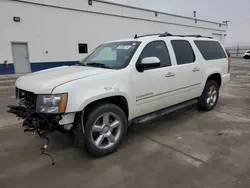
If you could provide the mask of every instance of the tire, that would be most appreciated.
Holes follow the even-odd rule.
[[[100,103],[95,106],[91,111],[86,118],[85,125],[85,131],[84,140],[87,151],[92,155],[96,157],[101,157],[112,153],[116,151],[120,145],[126,133],[127,129],[127,119],[122,109],[117,106],[113,104],[107,103]]]
[[[198,108],[201,110],[205,111],[209,111],[213,109],[216,105],[218,101],[219,95],[219,86],[217,82],[213,80],[208,80],[203,91],[203,92],[198,101]]]

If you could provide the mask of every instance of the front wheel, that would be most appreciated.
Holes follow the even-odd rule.
[[[198,104],[199,109],[206,111],[209,111],[213,109],[216,105],[218,100],[219,94],[219,86],[217,82],[213,80],[208,80],[206,84],[203,92],[199,99]]]
[[[101,157],[112,153],[117,150],[121,143],[123,138],[126,133],[127,125],[127,119],[122,109],[117,106],[113,104],[107,103],[103,103],[105,104],[100,104],[95,107],[89,114],[85,123],[85,136],[84,138],[87,151],[94,156]]]

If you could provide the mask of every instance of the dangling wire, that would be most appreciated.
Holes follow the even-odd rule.
[[[52,162],[52,165],[55,165],[54,158],[49,154],[45,152],[48,147],[48,145],[50,142],[50,136],[45,136],[47,137],[43,137],[48,141],[47,145],[46,143],[42,149],[41,147],[42,151],[42,155],[45,155],[51,158]]]
[[[48,125],[49,127],[49,128],[48,132],[41,131],[39,128],[35,127],[34,126],[34,130],[31,130],[37,133],[40,137],[45,139],[47,140],[47,144],[46,144],[41,148],[42,152],[41,154],[50,157],[52,161],[52,165],[55,165],[54,158],[49,154],[45,152],[48,147],[48,146],[50,142],[51,132],[51,128],[47,119],[41,114],[37,113],[31,108],[28,109],[30,110],[29,113],[30,113],[28,117],[33,115],[35,114],[39,116],[40,116],[40,118],[44,119]],[[48,133],[50,134],[47,134]]]
[[[47,145],[46,143],[42,149],[42,154],[47,156],[51,158],[52,162],[52,165],[55,165],[54,159],[53,158],[50,154],[46,153],[45,152],[48,146]]]

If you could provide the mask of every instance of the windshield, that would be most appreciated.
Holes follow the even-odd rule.
[[[103,68],[118,69],[125,68],[129,63],[140,43],[141,42],[133,41],[126,41],[124,42],[116,42],[103,44],[98,47],[80,62],[80,65],[87,66],[101,67]]]

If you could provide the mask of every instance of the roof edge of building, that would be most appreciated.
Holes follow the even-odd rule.
[[[123,7],[131,8],[135,9],[140,10],[151,12],[155,12],[166,15],[174,16],[182,18],[184,18],[188,19],[201,21],[210,23],[219,24],[227,26],[229,24],[227,24],[220,22],[213,21],[202,19],[192,17],[184,16],[176,14],[173,14],[169,13],[156,10],[143,8],[135,6],[128,5],[119,3],[106,1],[102,0],[93,0],[93,1],[109,4],[115,5]]]

